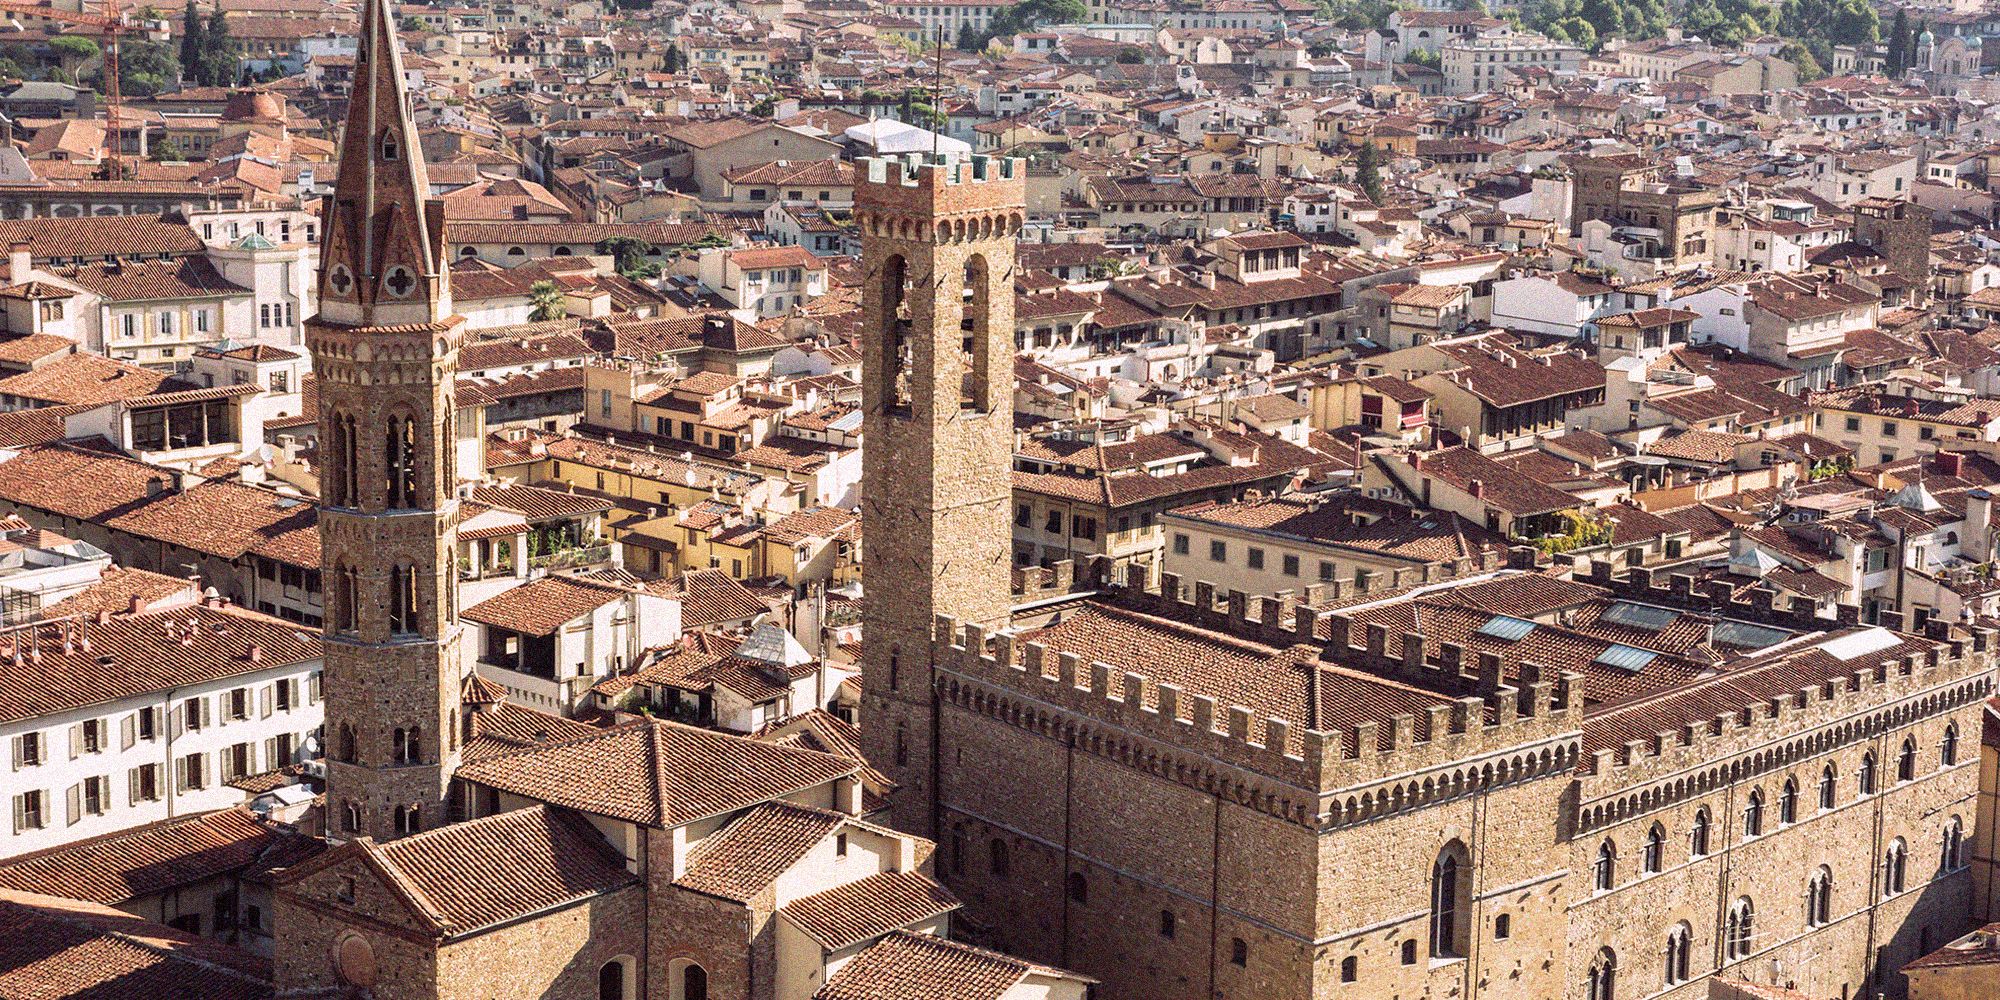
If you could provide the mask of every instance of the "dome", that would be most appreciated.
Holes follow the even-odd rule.
[[[1983,36],[1976,34],[1964,36],[1964,43],[1968,49],[1976,49],[1983,48]]]
[[[1917,43],[1920,46],[1930,46],[1935,44],[1935,38],[1932,32],[1927,29],[1918,36]]]
[[[233,122],[283,122],[285,115],[284,101],[274,93],[264,90],[239,90],[231,92],[221,116],[222,120]]]

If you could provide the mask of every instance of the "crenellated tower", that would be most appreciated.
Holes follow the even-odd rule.
[[[425,164],[407,105],[393,17],[386,0],[366,0],[363,11],[350,104],[341,140],[337,187],[325,204],[317,314],[305,324],[318,382],[322,501],[320,520],[325,601],[324,666],[328,836],[339,841],[366,834],[384,842],[444,822],[450,778],[457,762],[461,672],[460,631],[455,612],[455,493],[453,391],[464,318],[453,314],[441,204],[431,199]]]
[[[892,816],[903,830],[933,831],[932,720],[933,627],[939,615],[996,628],[1007,625],[1010,612],[1014,261],[1025,206],[1021,161],[975,158],[866,158],[856,189],[856,218],[862,233],[864,332],[863,391],[865,447],[863,497],[870,549],[863,576],[867,601],[863,735],[868,758],[900,784]]]

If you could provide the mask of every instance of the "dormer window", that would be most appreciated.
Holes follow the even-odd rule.
[[[389,163],[397,158],[399,150],[397,139],[393,133],[385,133],[380,140],[381,160]]]

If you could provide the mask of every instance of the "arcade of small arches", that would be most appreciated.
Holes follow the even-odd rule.
[[[979,240],[1014,237],[1022,230],[1025,216],[1020,212],[980,213],[940,219],[934,228],[929,218],[870,211],[860,211],[856,213],[856,224],[866,236],[942,244],[956,244]]]
[[[1531,751],[1520,752],[1477,764],[1469,763],[1419,781],[1412,779],[1337,800],[1330,805],[1323,827],[1329,829],[1428,806],[1497,787],[1555,774],[1567,774],[1574,769],[1582,751],[1577,743],[1570,741]]]
[[[1913,701],[1888,708],[1750,756],[1711,766],[1693,775],[1685,776],[1584,809],[1579,818],[1579,831],[1595,830],[1706,794],[1721,787],[1780,770],[1979,701],[1987,695],[1991,681],[1979,677]]]

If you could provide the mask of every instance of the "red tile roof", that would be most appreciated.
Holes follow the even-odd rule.
[[[956,909],[962,904],[943,886],[920,872],[885,872],[795,900],[779,909],[779,913],[830,952],[900,929],[905,929]]]
[[[324,843],[254,817],[247,809],[238,807],[166,820],[31,854],[0,864],[0,888],[60,896],[111,905],[224,876],[291,865],[323,851]]]
[[[271,1000],[274,994],[269,963],[231,946],[190,935],[93,903],[0,889],[0,996],[24,998],[201,998],[205,1000]]]

